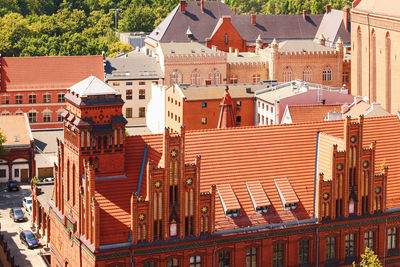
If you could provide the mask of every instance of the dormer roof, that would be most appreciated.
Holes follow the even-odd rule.
[[[95,76],[91,76],[81,81],[69,88],[70,91],[82,97],[92,96],[107,95],[115,95],[119,94],[118,92],[108,85],[96,77]]]

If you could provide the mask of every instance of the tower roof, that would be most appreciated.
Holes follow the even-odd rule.
[[[95,76],[91,76],[81,81],[69,88],[73,93],[77,94],[82,97],[100,95],[115,95],[119,94],[118,92],[96,77]]]
[[[217,128],[228,128],[233,127],[235,126],[234,121],[234,117],[231,97],[229,93],[229,89],[227,88],[226,87],[224,97],[222,98],[220,115]]]

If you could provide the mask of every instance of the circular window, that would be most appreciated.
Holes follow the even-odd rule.
[[[375,188],[375,192],[376,194],[380,194],[381,192],[381,186],[380,188],[379,186]]]
[[[175,149],[172,149],[170,153],[171,157],[173,157],[173,158],[177,157],[178,153],[179,152]]]
[[[329,198],[329,193],[325,192],[323,195],[323,199],[326,200],[330,199]]]
[[[356,136],[351,136],[350,141],[351,143],[355,143],[357,140]]]
[[[201,211],[204,215],[205,214],[208,212],[208,207],[207,206],[203,206],[201,209]]]
[[[364,161],[363,163],[363,167],[366,168],[370,167],[369,166],[369,161]]]
[[[342,163],[338,163],[336,167],[338,171],[342,171],[343,169],[343,164]]]
[[[154,184],[155,188],[157,189],[161,188],[162,184],[163,183],[159,180],[157,180]]]
[[[186,180],[186,184],[189,186],[193,184],[193,179],[191,178],[187,178]]]
[[[139,222],[140,221],[144,221],[146,217],[147,216],[143,213],[140,213],[138,217]]]

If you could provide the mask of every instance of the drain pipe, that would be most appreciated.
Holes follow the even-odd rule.
[[[316,262],[315,266],[318,267],[319,267],[319,227],[317,223],[316,232],[316,241],[317,245],[316,250]]]
[[[216,243],[214,240],[214,246],[213,255],[212,259],[213,257],[213,261],[212,266],[215,267],[215,261],[216,247]]]

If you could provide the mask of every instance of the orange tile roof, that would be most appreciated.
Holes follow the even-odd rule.
[[[287,107],[289,110],[292,121],[292,123],[299,123],[308,122],[321,121],[325,120],[323,119],[328,116],[328,112],[334,112],[341,113],[341,105],[339,104],[333,104],[331,105],[288,105]]]
[[[248,181],[250,182],[245,182],[251,199],[253,203],[254,208],[261,207],[270,206],[271,204],[260,182],[258,181]]]
[[[288,204],[298,203],[300,201],[299,200],[288,179],[289,178],[281,178],[279,179],[274,179],[275,184],[277,189],[283,205]]]
[[[95,56],[71,56],[49,57],[1,57],[1,89],[9,91],[41,89],[47,90],[52,89],[66,89],[78,82],[92,75],[104,81],[103,60],[101,55]]]
[[[185,137],[185,163],[194,163],[196,155],[201,155],[201,165],[200,188],[201,192],[209,192],[213,184],[224,185],[228,181],[239,203],[241,216],[233,218],[226,216],[220,200],[216,202],[216,231],[222,230],[308,219],[314,218],[314,191],[317,137],[317,133],[321,132],[337,138],[343,138],[344,130],[344,120],[333,121],[256,127],[241,127],[226,129],[187,131]],[[127,179],[113,180],[112,184],[104,181],[96,188],[106,193],[98,192],[103,198],[101,202],[102,215],[107,216],[107,220],[101,220],[102,237],[112,238],[107,243],[126,242],[129,230],[129,209],[131,193],[136,190],[145,144],[150,145],[148,159],[154,159],[156,166],[161,159],[163,135],[150,135],[126,137],[126,163]],[[376,140],[376,172],[384,160],[389,168],[387,203],[387,208],[400,207],[400,197],[398,193],[400,186],[400,159],[397,155],[400,150],[400,123],[397,116],[364,118],[363,147],[369,146],[372,141]],[[255,211],[245,183],[250,183],[258,180],[265,191],[271,204],[267,213],[260,214]],[[284,210],[274,179],[287,177],[299,200],[298,208],[294,210]],[[145,195],[146,181],[143,179],[141,195]],[[118,236],[121,230],[125,231],[123,235]],[[112,216],[118,213],[117,218]]]
[[[216,188],[222,205],[224,209],[225,213],[230,210],[240,210],[240,205],[232,188],[230,184],[217,184]]]
[[[23,146],[26,147],[31,145],[31,141],[33,141],[33,137],[30,128],[28,119],[26,115],[0,115],[0,129],[6,137],[7,141],[3,145],[6,147],[19,147]]]

